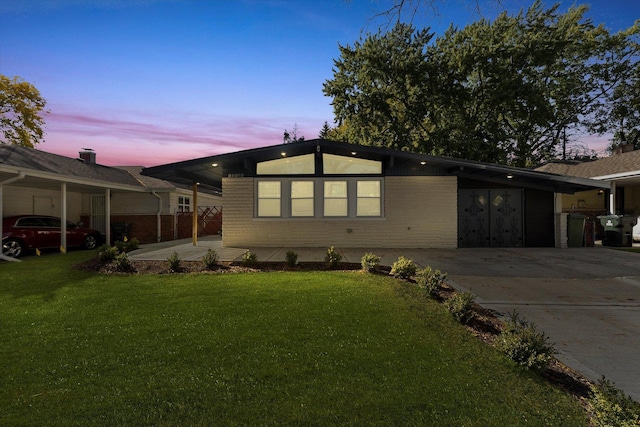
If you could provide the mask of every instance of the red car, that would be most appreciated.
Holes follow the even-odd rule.
[[[56,248],[61,247],[61,219],[56,217],[33,215],[11,216],[3,219],[2,238],[2,255],[18,258],[28,250]],[[84,228],[71,222],[67,221],[67,247],[83,247],[87,249],[95,249],[102,239],[101,233],[95,230]]]

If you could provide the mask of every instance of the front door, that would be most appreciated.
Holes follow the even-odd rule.
[[[518,189],[461,189],[458,193],[458,246],[462,248],[467,247],[518,247],[523,246],[523,223],[522,190]]]

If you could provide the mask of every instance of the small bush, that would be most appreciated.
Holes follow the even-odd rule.
[[[325,262],[328,266],[328,267],[333,269],[338,267],[342,259],[342,255],[336,251],[334,247],[332,245],[327,251],[326,255],[325,256]]]
[[[292,267],[296,266],[298,262],[298,254],[293,251],[287,251],[285,255],[285,261],[287,265],[287,266]]]
[[[518,314],[514,311],[507,322],[505,327],[496,340],[496,348],[504,353],[512,360],[521,365],[534,370],[543,370],[556,352],[554,345],[548,342],[548,337],[543,333],[536,330],[535,325],[531,324],[520,318]]]
[[[424,290],[430,295],[433,296],[437,295],[438,290],[444,283],[448,274],[444,273],[444,274],[438,269],[434,269],[428,266],[426,268],[418,270],[416,273],[416,281],[419,287]]]
[[[203,256],[202,260],[204,264],[207,269],[211,270],[215,269],[218,264],[218,255],[215,250],[211,249],[208,249],[206,254]]]
[[[597,383],[591,386],[592,395],[590,402],[594,425],[598,427],[613,426],[631,427],[640,425],[640,405],[629,396],[627,396],[611,382],[602,377]]]
[[[114,260],[118,254],[118,248],[110,246],[105,244],[101,246],[98,250],[98,260],[102,263],[106,264]]]
[[[400,256],[397,261],[393,264],[391,269],[390,274],[396,277],[404,279],[408,279],[416,274],[417,267],[413,260]]]
[[[379,265],[380,257],[372,253],[365,253],[361,259],[362,269],[367,273],[375,271]]]
[[[139,240],[136,238],[130,238],[132,239],[128,239],[126,243],[125,241],[125,250],[126,252],[130,252],[134,250],[138,249],[139,245]]]
[[[126,252],[126,243],[122,241],[115,241],[113,245],[116,247],[119,253]]]
[[[474,317],[473,306],[475,298],[473,294],[469,292],[457,292],[445,302],[445,306],[455,319],[461,323],[466,324]]]
[[[177,252],[174,251],[172,255],[168,258],[167,259],[168,266],[170,271],[173,272],[177,272],[181,271],[181,260],[178,255]]]
[[[243,254],[242,259],[242,264],[245,266],[250,267],[256,264],[257,260],[257,255],[248,250]]]
[[[123,272],[128,272],[132,270],[133,268],[131,261],[130,261],[126,252],[122,252],[116,256],[114,261],[116,266],[117,270]]]

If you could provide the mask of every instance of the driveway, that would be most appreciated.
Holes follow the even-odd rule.
[[[476,295],[478,303],[505,315],[514,310],[547,334],[560,352],[557,358],[594,381],[603,375],[636,400],[640,402],[640,254],[629,253],[601,247],[573,249],[459,249],[451,252],[430,253],[417,251],[413,257],[449,273],[449,284],[459,289],[467,290]]]
[[[391,265],[401,254],[412,259],[421,266],[429,265],[448,273],[448,283],[458,289],[471,291],[479,304],[505,315],[515,310],[526,320],[535,324],[539,330],[546,333],[559,351],[558,358],[594,381],[603,375],[640,402],[640,255],[599,246],[592,248],[556,249],[552,248],[466,249],[366,249],[340,248],[344,261],[359,263],[364,252],[372,252],[380,256],[382,265]],[[198,242],[197,248],[185,240],[174,247],[141,249],[132,258],[165,260],[176,248],[182,259],[200,259],[209,247],[216,250],[224,261],[240,260],[245,248],[223,248],[218,237]],[[250,248],[260,261],[284,261],[286,251],[292,250],[299,254],[299,261],[323,261],[327,248],[262,248]]]

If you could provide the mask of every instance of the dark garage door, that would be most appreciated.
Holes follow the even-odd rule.
[[[523,247],[523,191],[519,189],[460,189],[458,193],[458,247]]]

